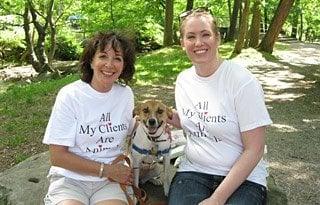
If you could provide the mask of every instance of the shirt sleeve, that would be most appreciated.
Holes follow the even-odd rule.
[[[127,107],[126,112],[127,113],[128,121],[130,122],[129,125],[128,134],[131,134],[133,132],[134,126],[136,121],[134,117],[133,119],[134,100],[134,96],[132,90],[130,89]]]
[[[264,95],[262,87],[256,78],[252,77],[251,79],[240,88],[235,96],[235,107],[241,132],[242,132],[254,129],[258,127],[264,126],[268,125],[272,123],[264,101]]]
[[[75,111],[72,105],[73,100],[69,93],[63,88],[58,94],[49,119],[45,133],[43,141],[44,144],[50,144],[61,145],[71,147],[75,146],[75,138],[77,122],[76,119]]]

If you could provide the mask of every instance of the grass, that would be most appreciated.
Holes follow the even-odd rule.
[[[304,65],[298,66],[281,61],[279,57],[267,54],[262,54],[266,61],[279,65],[279,67],[253,67],[262,79],[267,98],[267,105],[274,124],[267,131],[268,157],[270,164],[270,172],[272,176],[272,184],[275,184],[276,192],[285,191],[290,204],[316,204],[319,200],[319,180],[320,176],[319,167],[320,156],[318,150],[320,146],[319,134],[320,122],[319,114],[320,110],[320,72],[319,65]],[[41,142],[56,94],[61,87],[77,79],[79,75],[75,74],[58,79],[37,79],[29,84],[23,81],[13,82],[0,82],[0,172],[24,160],[30,156],[48,150],[47,146],[43,145]],[[136,72],[132,86],[137,101],[149,98],[159,98],[169,105],[174,106],[174,82],[178,73],[191,65],[182,49],[178,45],[138,56],[136,67]],[[218,50],[224,58],[228,58],[232,52],[233,44],[228,43],[221,46]],[[275,49],[282,50],[290,49],[288,44],[277,44]],[[253,58],[254,53],[250,53]]]
[[[32,150],[25,149],[31,144],[40,144],[44,131],[44,129],[48,120],[55,96],[60,87],[68,83],[77,79],[76,75],[70,76],[57,80],[53,80],[49,79],[30,83],[17,82],[6,87],[5,91],[0,93],[0,150],[6,150],[6,154],[12,155],[12,162],[8,163],[2,163],[1,171],[11,165],[22,161],[37,152],[46,149],[46,147],[41,145],[36,147]],[[19,148],[24,150],[24,153],[14,154],[14,151]]]

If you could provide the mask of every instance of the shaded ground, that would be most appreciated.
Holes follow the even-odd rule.
[[[242,62],[246,62],[254,73],[262,83],[264,87],[267,105],[274,123],[268,130],[267,138],[268,150],[268,159],[270,166],[270,173],[274,178],[275,183],[286,193],[288,200],[288,204],[320,204],[320,154],[319,150],[320,142],[320,97],[320,45],[310,44],[305,44],[294,42],[287,42],[288,50],[284,51],[280,51],[276,50],[273,54],[280,59],[275,59],[270,62],[263,60],[263,56],[253,55],[255,51],[249,49],[238,57]],[[251,56],[256,56],[254,60]]]
[[[268,130],[267,137],[268,153],[267,157],[270,165],[270,173],[273,177],[273,181],[286,193],[288,200],[288,204],[320,204],[320,140],[319,136],[320,132],[320,52],[320,45],[314,44],[306,44],[295,42],[286,42],[282,44],[285,50],[275,50],[273,54],[276,56],[276,59],[264,56],[253,49],[246,49],[235,60],[246,64],[262,83],[264,88],[267,105],[274,123]],[[154,97],[162,99],[169,105],[174,106],[173,96],[174,86],[154,85],[151,86],[137,86],[133,87],[137,100],[141,100]],[[11,155],[21,152],[26,152],[39,153],[47,148],[39,143],[41,142],[35,142],[24,147],[20,147],[15,150],[2,150],[0,154],[0,161],[1,167],[7,168],[13,165]],[[0,79],[8,78],[7,74],[5,78],[2,69],[0,75]],[[33,72],[26,70],[26,75]]]

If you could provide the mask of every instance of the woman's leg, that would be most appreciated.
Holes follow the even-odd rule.
[[[76,200],[68,199],[66,200],[64,200],[58,203],[58,205],[84,205],[84,204]]]
[[[127,203],[123,201],[119,200],[104,200],[106,201],[101,201],[95,204],[96,205],[127,205]]]
[[[212,195],[213,187],[212,180],[204,174],[193,172],[177,172],[175,176],[172,181],[169,192],[168,203],[170,205],[195,205]]]
[[[99,205],[124,205],[129,204],[127,200],[126,195],[120,186],[120,184],[115,182],[98,182],[94,192],[90,199],[90,204]],[[126,191],[129,195],[132,200],[132,198],[133,192],[131,188],[127,187],[126,186],[127,190]]]
[[[245,181],[231,196],[227,201],[226,205],[265,205],[266,203],[266,199],[267,191],[265,187],[259,184],[253,182],[247,181]]]

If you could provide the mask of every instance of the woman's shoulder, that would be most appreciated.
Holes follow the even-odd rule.
[[[56,101],[69,101],[73,99],[77,94],[78,91],[81,90],[81,86],[85,86],[84,85],[85,82],[82,82],[81,80],[77,80],[68,84],[67,84],[61,88],[58,92],[56,97]]]
[[[61,93],[65,93],[65,94],[69,93],[70,94],[74,92],[80,88],[84,86],[85,86],[85,82],[84,82],[80,80],[76,80],[76,81],[70,83],[65,85],[66,86],[64,86],[59,90],[59,94]]]
[[[233,60],[225,60],[224,65],[224,70],[226,78],[230,79],[229,80],[234,82],[245,83],[255,78],[253,74],[249,71],[247,67]]]
[[[180,79],[187,78],[192,74],[192,70],[195,68],[192,66],[188,68],[183,70],[178,74],[177,79],[177,80]]]
[[[117,83],[115,83],[113,87],[114,91],[119,93],[130,94],[128,95],[133,95],[133,92],[130,86],[125,84]]]

